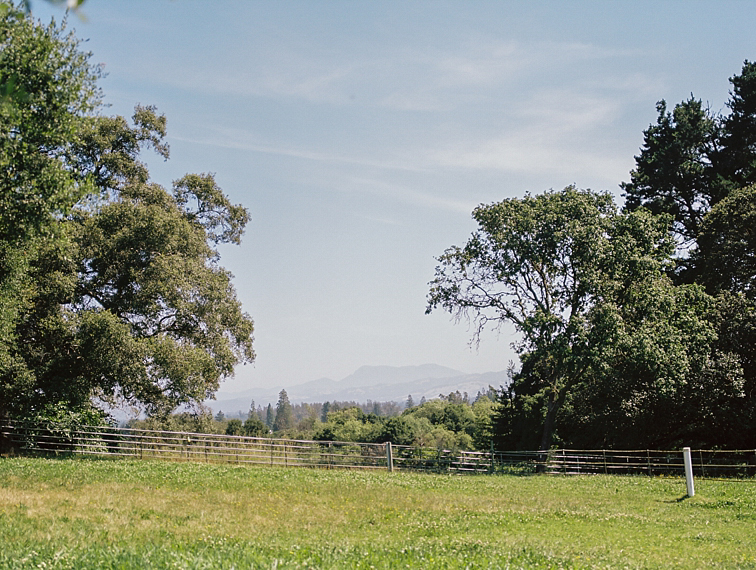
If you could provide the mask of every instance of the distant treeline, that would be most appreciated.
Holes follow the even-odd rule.
[[[422,398],[417,406],[410,394],[403,406],[394,402],[332,402],[291,404],[286,391],[282,390],[275,408],[270,404],[265,408],[252,401],[249,412],[227,416],[220,410],[214,417],[211,412],[173,414],[163,419],[131,420],[127,427],[220,434],[330,441],[350,441],[370,443],[391,442],[398,445],[415,445],[446,449],[487,450],[491,446],[499,392],[490,386],[486,392],[479,392],[473,399],[466,393],[455,392],[429,400]]]

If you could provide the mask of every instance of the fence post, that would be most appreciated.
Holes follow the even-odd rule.
[[[686,479],[687,493],[688,497],[693,497],[695,493],[694,490],[693,476],[691,455],[691,451],[690,447],[683,447],[683,456],[685,473]]]
[[[393,462],[392,449],[392,445],[390,441],[386,442],[386,450],[387,468],[389,472],[393,472]]]

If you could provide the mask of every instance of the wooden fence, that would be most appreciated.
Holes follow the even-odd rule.
[[[310,441],[91,426],[79,426],[75,429],[54,423],[34,424],[6,422],[0,426],[0,436],[14,449],[21,453],[70,454],[116,458],[120,457],[260,465],[329,468],[374,469],[466,474],[489,473],[607,474],[683,475],[682,451],[555,450],[544,452],[493,451],[489,452],[455,451],[422,447],[331,441]],[[753,478],[756,474],[756,450],[726,451],[692,450],[695,477]]]

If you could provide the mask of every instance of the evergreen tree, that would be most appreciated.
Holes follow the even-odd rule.
[[[273,431],[277,432],[291,428],[294,424],[292,408],[287,394],[285,390],[281,390],[276,408],[276,416],[273,425]]]
[[[328,414],[330,410],[331,406],[329,401],[327,401],[323,404],[321,414],[321,421],[325,424],[328,420]]]

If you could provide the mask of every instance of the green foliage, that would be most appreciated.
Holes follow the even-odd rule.
[[[95,82],[100,72],[79,49],[78,41],[61,27],[41,25],[13,9],[0,16],[0,82],[7,93],[0,106],[0,335],[0,414],[27,418],[54,404],[66,403],[72,411],[91,407],[94,398],[112,405],[126,403],[143,407],[149,414],[164,416],[181,404],[196,405],[214,393],[223,379],[232,375],[236,364],[253,361],[252,321],[241,309],[228,272],[218,265],[217,243],[238,243],[249,216],[243,207],[231,204],[209,174],[188,175],[175,182],[172,193],[149,181],[149,172],[138,156],[143,148],[151,148],[167,159],[166,120],[151,107],[137,106],[131,120],[94,114],[100,99]]]
[[[474,427],[474,414],[469,404],[464,403],[451,400],[432,400],[408,413],[414,416],[427,418],[433,425],[440,425],[451,431],[458,432],[471,432]]]
[[[740,74],[729,79],[733,87],[728,103],[729,115],[714,114],[693,97],[675,106],[673,112],[668,112],[665,101],[658,103],[659,116],[655,125],[651,125],[644,133],[644,143],[629,182],[621,184],[626,196],[626,209],[633,210],[643,207],[655,213],[666,213],[674,216],[676,233],[681,245],[676,273],[680,282],[694,281],[716,287],[722,285],[737,285],[730,269],[725,271],[724,282],[718,279],[717,272],[723,265],[716,262],[718,255],[722,240],[739,249],[733,240],[734,234],[743,237],[743,223],[747,223],[747,211],[741,216],[732,209],[736,203],[748,199],[741,195],[732,200],[715,215],[716,220],[706,221],[712,209],[739,189],[756,184],[756,63],[745,61]],[[734,214],[734,228],[729,228],[722,220],[727,209]],[[739,261],[745,260],[741,252],[730,251],[738,256]]]
[[[751,266],[754,190],[749,188],[731,193],[710,210],[696,201],[697,211],[669,208],[668,196],[680,196],[684,185],[690,198],[704,186],[705,168],[686,163],[702,158],[689,149],[702,143],[693,136],[706,117],[699,104],[691,99],[671,116],[661,107],[660,127],[647,132],[647,146],[658,144],[671,154],[660,164],[671,171],[646,170],[645,160],[658,154],[641,157],[633,180],[656,197],[647,204],[664,215],[655,216],[643,208],[619,213],[608,196],[570,189],[478,207],[473,214],[480,227],[463,248],[451,248],[441,257],[429,298],[429,310],[440,306],[475,323],[474,340],[488,324],[513,323],[519,334],[520,367],[492,410],[490,426],[468,417],[445,420],[438,402],[419,407],[433,424],[470,435],[480,450],[484,443],[469,426],[481,433],[488,429],[498,449],[545,449],[554,444],[575,448],[668,448],[686,445],[705,447],[752,446],[754,439],[754,398],[753,303],[749,298],[754,270]],[[711,297],[698,285],[674,285],[666,275],[674,245],[668,233],[668,214],[674,214],[680,236],[696,236],[706,247],[691,258],[720,284],[709,289],[746,292],[744,296]]]
[[[683,369],[688,376],[675,382],[689,384],[675,399],[674,413],[667,414],[666,419],[678,414],[677,423],[689,423],[689,429],[673,429],[666,434],[673,439],[678,436],[725,446],[740,445],[753,446],[756,429],[756,399],[753,345],[753,307],[756,276],[754,227],[756,220],[756,64],[745,60],[740,74],[731,78],[732,89],[726,114],[714,114],[693,98],[677,105],[671,115],[661,101],[657,124],[649,127],[629,183],[624,184],[628,209],[648,208],[655,212],[665,212],[675,217],[675,230],[679,243],[677,265],[672,274],[677,283],[694,282],[704,286],[709,294],[718,295],[714,309],[690,308],[703,323],[700,330],[712,330],[709,349],[703,349],[692,328],[679,321],[673,322],[672,328],[680,326],[679,334],[689,335],[691,361],[697,359],[699,363]],[[672,353],[679,350],[679,343],[670,342]],[[685,411],[679,404],[687,401]]]
[[[665,213],[674,216],[676,232],[686,241],[695,240],[698,235],[704,216],[711,206],[719,200],[723,191],[712,168],[713,141],[719,136],[720,126],[702,105],[701,101],[691,98],[675,106],[673,112],[668,112],[665,100],[657,104],[658,115],[657,124],[649,127],[644,133],[644,145],[640,155],[636,159],[636,167],[631,173],[631,181],[621,185],[626,194],[626,209],[635,210],[642,206],[656,214]]]
[[[328,414],[330,410],[330,403],[331,402],[327,401],[323,404],[321,411],[321,418],[320,418],[323,423],[327,422],[328,416]]]
[[[488,398],[482,397],[472,405],[457,393],[432,400],[405,410],[401,416],[379,416],[373,413],[366,414],[357,406],[328,412],[327,421],[315,423],[312,438],[321,441],[354,441],[370,443],[391,442],[396,445],[410,445],[453,450],[479,449],[484,451],[490,449],[492,418],[495,406]]]
[[[375,441],[378,443],[390,442],[397,445],[413,445],[418,443],[418,439],[423,433],[423,427],[427,427],[424,431],[429,431],[430,426],[424,425],[416,421],[416,417],[404,416],[389,418],[383,424],[375,437]]]
[[[604,308],[607,334],[611,340],[604,354],[606,366],[594,370],[566,404],[558,427],[564,445],[573,447],[656,448],[668,449],[682,446],[709,447],[736,443],[735,432],[741,428],[742,414],[735,412],[744,405],[743,376],[737,360],[714,349],[717,335],[714,319],[716,302],[696,286],[675,287],[662,281],[654,286],[636,291],[632,302],[633,315],[619,309]]]
[[[232,419],[227,422],[225,433],[227,435],[245,435],[244,431],[244,427],[242,421],[238,419]],[[217,422],[217,416],[216,419]]]
[[[496,413],[496,402],[486,395],[481,395],[472,405],[472,409],[474,420],[474,424],[471,432],[472,442],[475,449],[484,451],[489,449],[492,445],[493,433],[493,419]]]
[[[196,433],[221,434],[225,432],[225,423],[220,423],[215,421],[210,411],[205,408],[200,408],[192,412],[187,411],[175,413],[163,416],[149,417],[145,419],[135,419],[128,422],[127,426],[131,428],[141,429]]]
[[[190,221],[204,229],[207,239],[216,243],[229,243],[240,244],[244,228],[249,220],[249,214],[243,206],[231,204],[215,181],[213,176],[209,174],[189,174],[174,183],[174,195],[179,206],[183,208],[185,215]]]
[[[15,336],[15,328],[23,319],[23,313],[30,305],[35,286],[27,272],[39,246],[60,239],[57,222],[91,186],[86,178],[69,168],[71,150],[84,121],[99,105],[100,96],[95,84],[100,70],[88,62],[89,54],[79,51],[79,41],[62,26],[41,26],[7,3],[2,3],[0,13],[0,308],[0,417],[5,413],[11,384],[17,384],[28,391],[33,384],[33,372],[15,350],[25,342]]]
[[[742,188],[756,183],[756,63],[745,60],[740,75],[733,76],[730,80],[732,87],[727,105],[731,112],[720,120],[722,124],[721,148],[718,152],[718,174],[726,179],[731,189]]]
[[[251,416],[244,422],[242,434],[251,437],[263,437],[269,435],[269,429],[257,416]]]
[[[83,406],[73,410],[69,402],[48,403],[31,417],[25,418],[28,423],[23,424],[19,432],[22,438],[23,443],[21,447],[32,450],[37,449],[70,451],[76,433],[80,432],[84,426],[104,426],[112,423],[104,413],[89,406]],[[0,435],[0,453],[16,452],[17,442],[12,444]],[[44,436],[41,442],[40,435]]]
[[[712,292],[728,291],[734,293],[741,292],[753,301],[756,297],[756,184],[734,191],[714,206],[705,218],[698,236],[699,249],[694,254],[694,258],[700,267],[700,280]]]
[[[33,237],[50,231],[58,216],[65,213],[89,188],[82,176],[69,168],[70,154],[85,119],[99,106],[100,96],[95,83],[100,74],[99,68],[89,63],[89,54],[79,50],[80,42],[62,26],[44,26],[12,9],[0,16],[0,84],[5,93],[0,108],[0,190],[0,242],[21,244]]]
[[[321,441],[335,441],[376,442],[380,425],[377,417],[367,415],[358,407],[350,407],[348,408],[328,412],[326,422],[316,426],[314,432],[313,439]]]
[[[480,226],[463,248],[451,247],[440,257],[435,279],[431,283],[428,311],[440,306],[459,318],[469,318],[474,326],[474,340],[490,324],[496,329],[506,322],[512,323],[521,337],[516,346],[524,366],[517,389],[523,396],[536,399],[525,407],[535,412],[531,419],[542,417],[539,448],[546,449],[551,445],[557,414],[566,400],[597,366],[601,366],[609,340],[601,320],[602,308],[610,305],[625,306],[630,291],[661,279],[673,246],[667,232],[668,220],[642,211],[625,214],[618,213],[610,195],[568,188],[560,192],[550,192],[478,207],[472,214]],[[542,413],[532,406],[536,402],[545,407]]]

